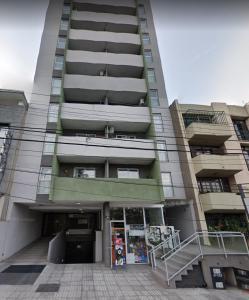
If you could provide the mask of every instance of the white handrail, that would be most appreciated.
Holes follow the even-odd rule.
[[[164,261],[166,277],[168,283],[169,285],[170,280],[177,276],[180,273],[187,267],[190,265],[200,257],[203,257],[204,254],[202,249],[203,245],[201,245],[200,238],[211,237],[216,237],[219,245],[220,245],[219,238],[221,239],[222,249],[223,247],[223,253],[226,257],[230,254],[235,254],[235,253],[227,251],[223,238],[232,237],[242,237],[243,240],[245,245],[246,252],[240,253],[237,254],[249,254],[248,246],[247,245],[244,234],[243,234],[239,232],[231,232],[225,231],[213,232],[203,231],[201,232],[196,232],[190,236],[182,242],[177,246],[172,249],[162,256],[161,259]],[[197,244],[198,253],[193,257],[182,267],[171,275],[170,274],[169,275],[167,262],[174,256],[181,251],[182,251],[191,243],[196,240]]]

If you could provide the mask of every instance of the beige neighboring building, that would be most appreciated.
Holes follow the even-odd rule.
[[[185,188],[188,199],[193,199],[197,222],[197,228],[200,230],[218,230],[243,231],[247,226],[246,215],[245,208],[238,190],[238,185],[241,184],[249,183],[249,109],[249,104],[242,106],[228,105],[224,103],[213,103],[209,106],[205,105],[179,104],[176,99],[170,107],[172,118],[174,121],[174,127],[181,164]],[[245,184],[243,188],[247,189]]]

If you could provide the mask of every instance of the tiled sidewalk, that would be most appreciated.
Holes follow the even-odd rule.
[[[202,300],[206,299],[215,300],[228,299],[249,300],[249,294],[239,290],[218,290],[220,291],[201,289],[166,289],[158,284],[154,279],[148,266],[133,266],[125,270],[112,271],[101,264],[59,265],[49,264],[40,275],[34,285],[11,286],[7,285],[0,285],[0,300],[11,299],[21,299],[25,300],[34,299],[68,299],[72,300],[87,299],[99,299],[103,300],[108,299],[162,299],[177,300],[194,299]],[[40,284],[48,284],[46,283],[60,284],[58,292],[35,292]]]

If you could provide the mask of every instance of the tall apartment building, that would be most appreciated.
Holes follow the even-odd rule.
[[[22,135],[25,118],[28,109],[28,105],[24,93],[20,91],[12,90],[0,89],[0,234],[0,250],[3,254],[5,236],[9,234],[9,225],[6,221],[8,209],[12,199],[10,195],[15,169],[15,164],[19,150],[20,142]]]
[[[248,146],[249,136],[248,124],[249,118],[249,105],[242,106],[228,105],[224,103],[211,103],[211,106],[205,105],[178,104],[178,101],[174,101],[170,108],[172,116],[174,120],[174,125],[182,168],[187,197],[194,200],[194,204],[198,226],[199,230],[220,231],[248,231],[247,215],[249,210],[246,209],[248,194],[249,173],[248,169],[249,163],[249,150]],[[244,203],[240,195],[239,184],[241,186],[246,198]]]
[[[15,178],[11,192],[12,201],[8,213],[9,220],[15,219],[17,239],[11,241],[1,257],[9,256],[40,237],[54,235],[60,232],[67,232],[66,255],[63,259],[67,262],[96,262],[102,260],[109,264],[111,259],[110,250],[111,245],[110,228],[121,227],[125,228],[124,237],[128,263],[143,263],[148,261],[145,244],[145,226],[150,225],[171,225],[180,230],[183,238],[191,234],[195,229],[192,202],[186,200],[185,194],[170,112],[168,106],[151,7],[149,0],[75,0],[71,1],[51,0],[48,7],[38,60],[31,102],[25,126],[31,128],[32,132],[24,132]]]

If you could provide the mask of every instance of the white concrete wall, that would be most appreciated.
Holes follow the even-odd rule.
[[[25,207],[15,205],[12,209],[10,218],[4,222],[0,222],[0,260],[3,260],[11,256],[23,248],[39,238],[41,234],[42,222],[42,214],[38,212],[32,211]]]

